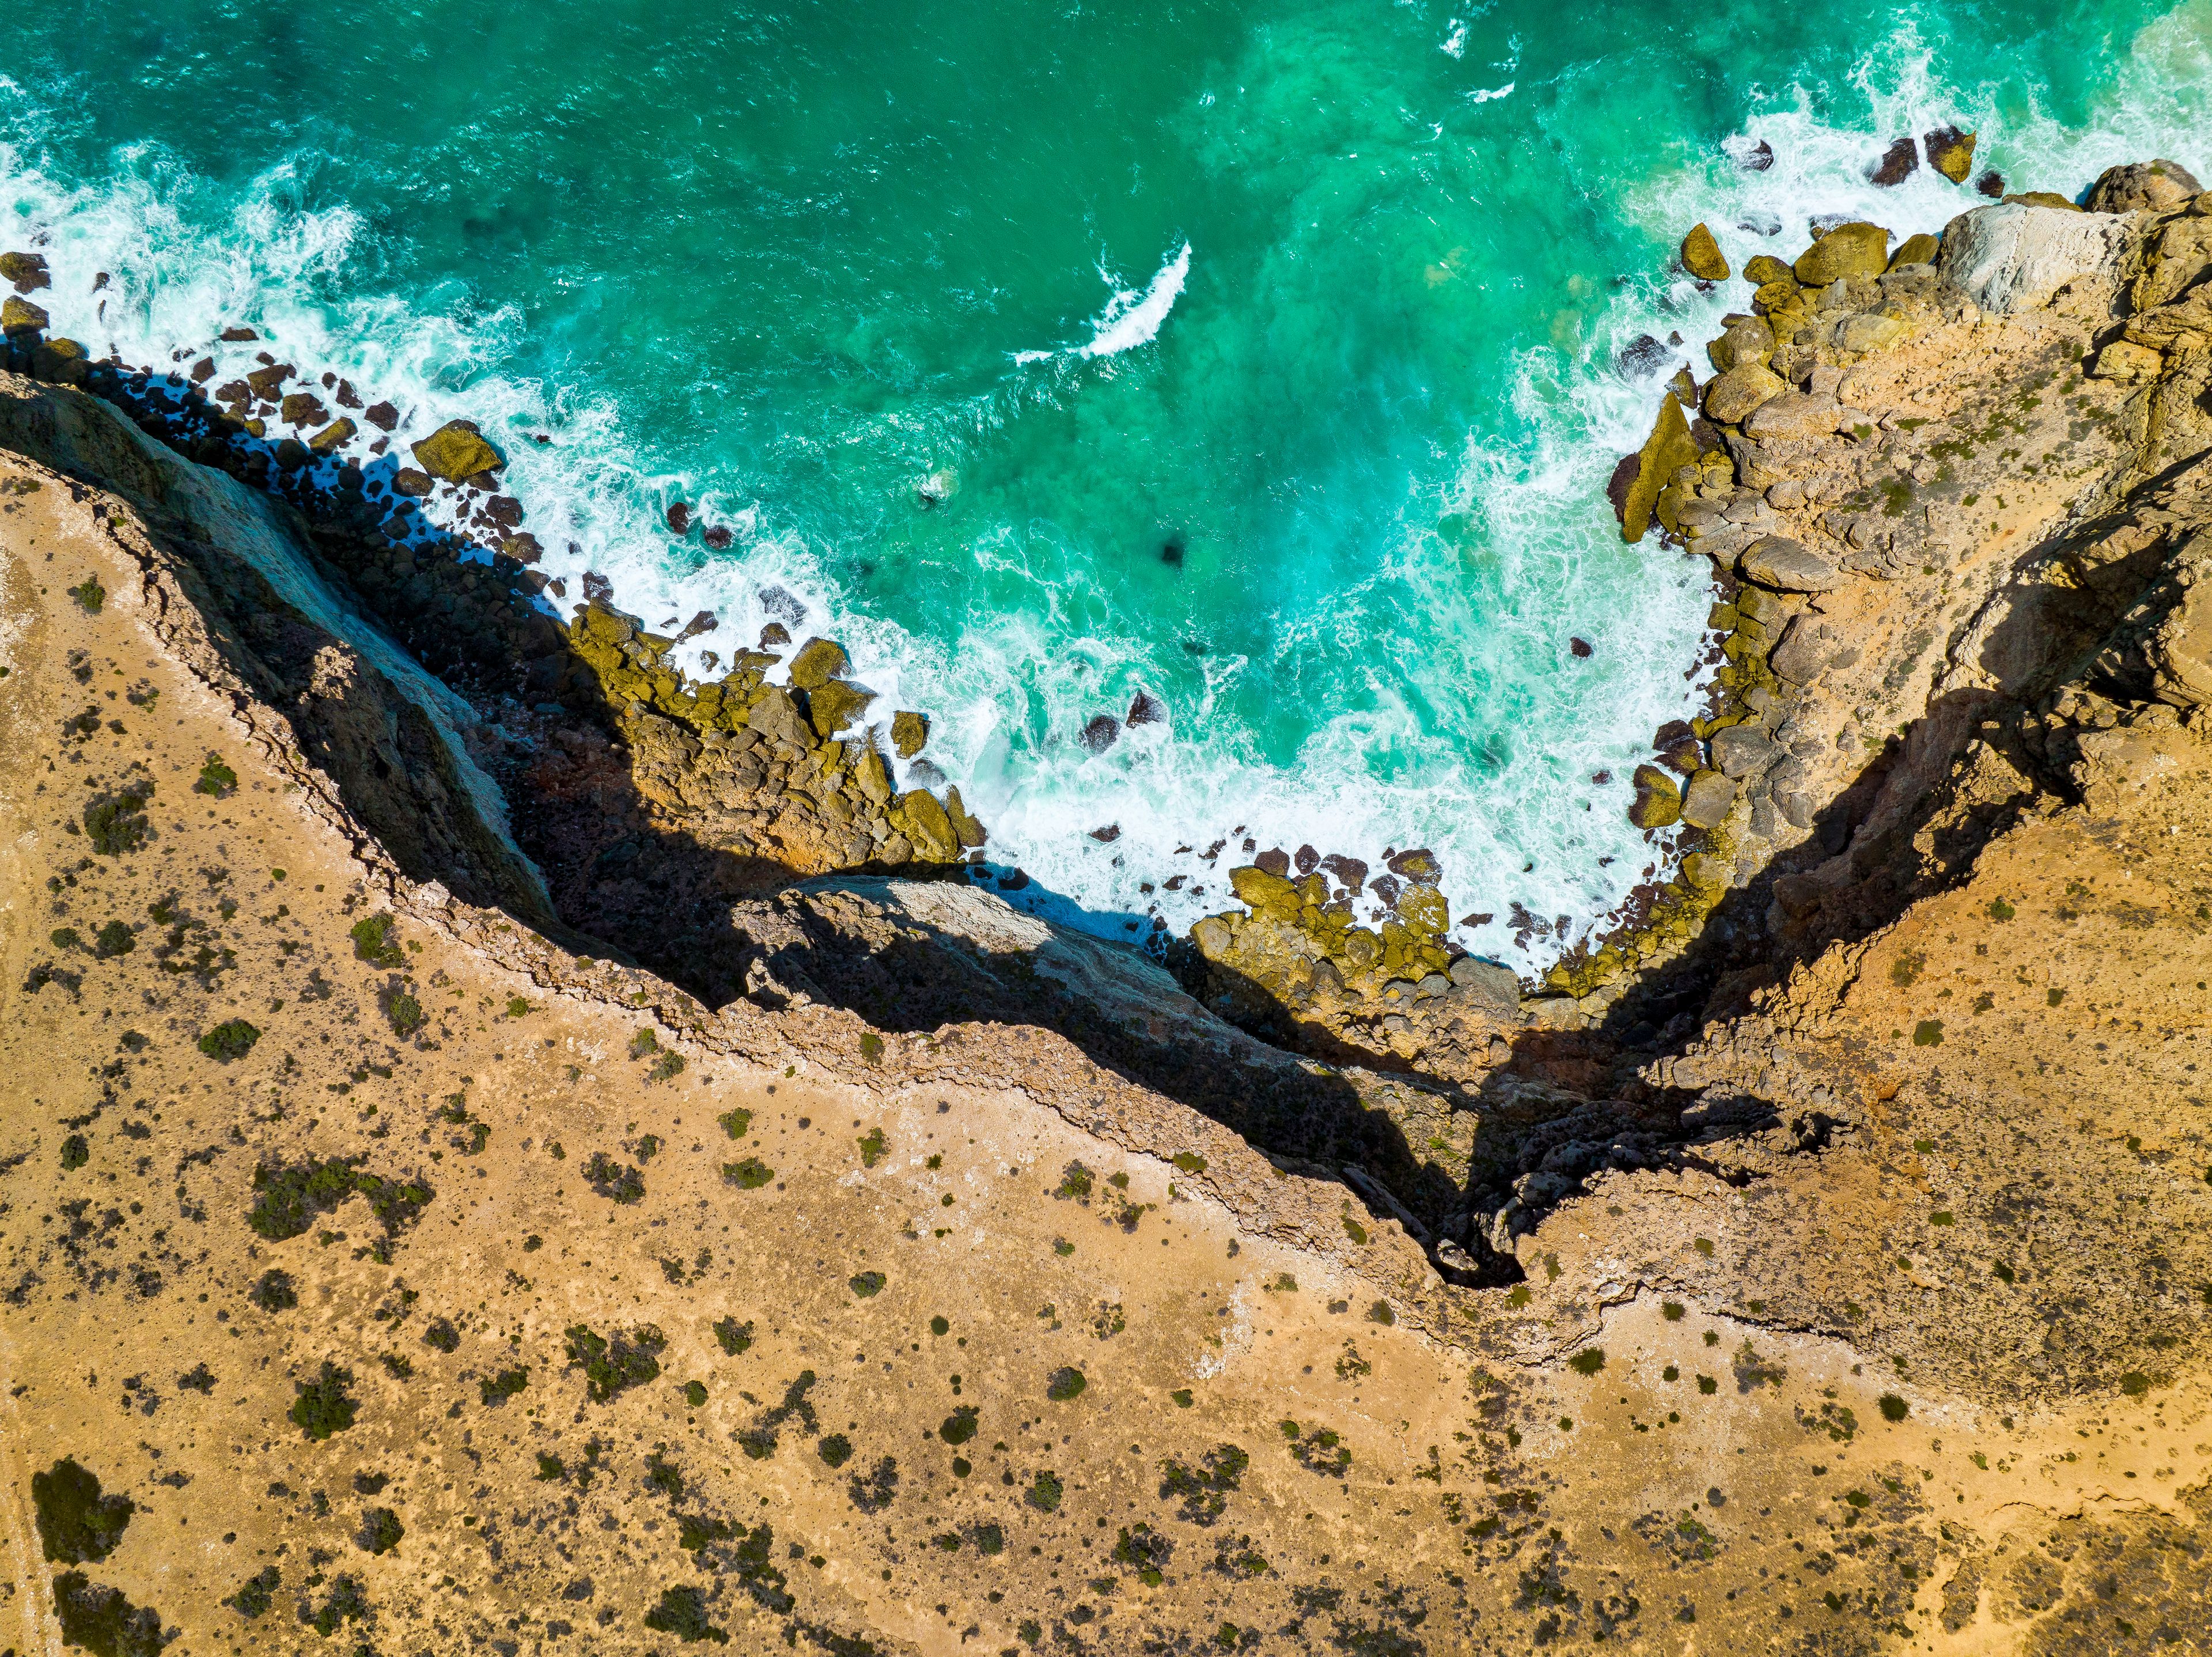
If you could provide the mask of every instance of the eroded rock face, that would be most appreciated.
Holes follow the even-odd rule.
[[[2063,285],[2087,277],[2112,277],[2128,248],[2131,233],[2124,219],[2115,214],[2063,211],[2052,208],[2008,203],[1963,214],[1947,227],[1939,266],[1945,280],[1987,313],[2004,316],[2043,303]]]

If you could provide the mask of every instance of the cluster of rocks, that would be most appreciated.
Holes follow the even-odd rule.
[[[519,499],[502,487],[506,458],[473,422],[452,420],[398,455],[390,452],[401,414],[331,374],[311,381],[263,350],[258,368],[219,385],[212,356],[167,374],[91,358],[77,341],[48,336],[49,314],[27,296],[52,282],[41,255],[0,253],[0,277],[15,288],[0,309],[9,369],[96,395],[123,411],[149,436],[298,509],[305,534],[338,582],[484,716],[478,758],[507,784],[526,850],[551,872],[574,862],[568,889],[576,896],[642,844],[735,855],[756,873],[749,886],[846,868],[955,864],[984,844],[986,832],[951,788],[896,787],[895,764],[916,784],[943,779],[921,755],[930,728],[923,714],[897,711],[884,737],[861,724],[876,695],[852,679],[842,648],[813,637],[791,653],[787,685],[769,683],[793,639],[781,621],[769,624],[757,649],[739,650],[722,677],[692,680],[672,658],[674,645],[716,626],[705,612],[672,637],[613,607],[611,585],[591,574],[567,625],[550,608],[568,589],[532,566],[542,554]],[[577,802],[572,771],[593,777],[586,811],[560,808]],[[683,503],[669,509],[670,529],[685,533],[694,520]],[[254,330],[235,326],[222,336],[232,345],[256,343]],[[708,526],[709,544],[727,545],[729,532]],[[434,496],[447,527],[423,509]],[[611,790],[610,766],[628,774]]]
[[[1388,872],[1370,881],[1364,863],[1302,847],[1294,861],[1278,849],[1230,872],[1231,888],[1248,909],[1206,917],[1193,927],[1182,969],[1194,995],[1218,1014],[1246,1026],[1263,1029],[1286,1045],[1336,1061],[1398,1069],[1419,1057],[1425,1071],[1452,1080],[1473,1080],[1510,1057],[1504,1033],[1517,1023],[1521,985],[1511,970],[1468,954],[1449,943],[1450,916],[1439,886],[1442,868],[1425,849],[1395,852],[1387,861]],[[1388,917],[1374,928],[1358,924],[1354,904],[1366,892],[1387,904]]]
[[[692,684],[666,659],[677,640],[646,631],[637,618],[596,600],[580,606],[570,635],[577,657],[592,671],[633,751],[632,776],[639,791],[708,845],[766,859],[799,876],[845,868],[954,862],[986,844],[985,829],[965,808],[957,785],[946,787],[942,802],[925,787],[896,791],[890,763],[872,728],[841,740],[876,699],[875,693],[842,676],[850,666],[842,647],[827,639],[811,638],[791,657],[787,686],[769,684],[765,674],[783,659],[771,649],[739,651],[730,671],[719,680]],[[890,722],[891,747],[901,762],[915,759],[927,740],[928,722],[920,713],[900,710]],[[781,624],[770,623],[763,644],[789,642]]]

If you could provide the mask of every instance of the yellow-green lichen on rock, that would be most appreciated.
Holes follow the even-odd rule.
[[[1941,240],[1934,235],[1923,232],[1911,235],[1901,243],[1892,256],[1887,268],[1893,271],[1910,265],[1933,263],[1941,249]]]
[[[1699,281],[1717,282],[1729,279],[1730,269],[1708,226],[1701,222],[1692,228],[1681,242],[1679,257],[1683,269]]]
[[[1802,287],[1822,287],[1850,277],[1870,277],[1882,272],[1887,265],[1889,233],[1882,227],[1862,221],[1838,225],[1819,237],[1792,266],[1792,275]]]
[[[1680,466],[1696,464],[1700,454],[1679,399],[1670,392],[1663,399],[1653,429],[1639,452],[1637,474],[1628,489],[1623,508],[1623,537],[1629,543],[1639,542],[1647,531],[1659,496]]]
[[[1977,143],[1977,134],[1951,127],[1928,133],[1923,141],[1929,166],[1954,184],[1965,184],[1971,172]]]
[[[791,661],[790,681],[794,687],[812,691],[826,685],[848,670],[849,664],[842,647],[832,641],[817,637],[809,639]]]
[[[446,423],[428,437],[410,446],[417,465],[435,479],[457,484],[483,472],[496,470],[504,465],[503,458],[471,421],[455,420]]]

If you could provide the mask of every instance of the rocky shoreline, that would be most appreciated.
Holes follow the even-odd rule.
[[[2028,197],[1962,215],[1935,247],[1831,225],[1714,342],[1712,381],[1671,392],[1623,493],[1716,570],[1722,650],[1709,714],[1659,734],[1638,813],[1686,854],[1640,917],[1539,987],[1449,948],[1434,859],[1396,851],[1385,868],[1257,846],[1174,964],[1055,930],[975,883],[958,797],[919,790],[920,716],[855,743],[842,650],[770,637],[710,686],[667,670],[672,637],[587,592],[568,625],[546,612],[473,432],[428,442],[452,496],[508,549],[451,558],[389,496],[307,490],[341,466],[266,444],[268,397],[191,399],[21,330],[0,398],[0,1522],[25,1648],[295,1648],[306,1627],[392,1649],[665,1651],[669,1639],[836,1651],[1613,1649],[2187,1650],[2209,1624],[2200,1559],[2212,1542],[2212,1144],[2203,1124],[2212,1048],[2212,199],[2163,162],[2100,180],[2083,210]]]

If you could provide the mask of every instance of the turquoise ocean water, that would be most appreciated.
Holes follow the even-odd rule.
[[[1933,229],[1977,199],[1926,171],[1887,192],[1864,176],[1890,138],[1955,121],[2016,187],[2076,190],[2107,163],[2164,153],[2204,174],[2212,101],[2212,4],[1614,5],[1345,0],[713,4],[685,0],[275,7],[221,0],[76,0],[0,17],[0,241],[47,253],[56,329],[140,362],[201,352],[226,323],[256,326],[283,361],[338,371],[405,411],[407,436],[464,414],[502,442],[552,574],[602,570],[648,624],[714,609],[713,649],[751,643],[784,592],[848,647],[880,702],[936,716],[929,756],[992,826],[994,851],[1113,931],[1151,911],[1179,929],[1226,895],[1194,855],[1227,837],[1363,856],[1424,844],[1441,856],[1465,944],[1534,966],[1508,939],[1511,905],[1583,933],[1642,878],[1656,851],[1626,823],[1626,777],[1657,723],[1690,710],[1708,591],[1694,561],[1619,539],[1602,495],[1613,459],[1642,439],[1658,389],[1616,366],[1639,334],[1701,343],[1743,285],[1703,295],[1668,271],[1674,243],[1702,217],[1735,265],[1762,249],[1795,253],[1818,214]],[[1167,710],[1097,752],[1079,734],[1143,692]],[[734,532],[722,551],[662,527],[674,499]],[[1774,165],[1750,173],[1730,156],[1763,140]]]

